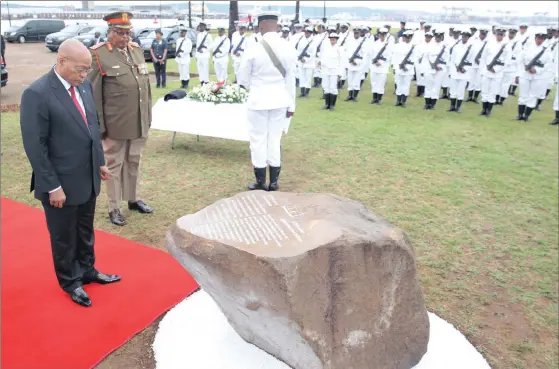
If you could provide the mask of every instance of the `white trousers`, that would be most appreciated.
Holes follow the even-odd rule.
[[[301,66],[299,66],[299,87],[304,88],[311,88],[312,77],[313,73],[313,69],[311,68],[305,68]]]
[[[181,81],[190,79],[190,63],[185,64],[181,64],[177,63],[178,68],[180,76],[180,79]],[[187,60],[190,61],[190,59]]]
[[[281,166],[281,140],[286,121],[287,108],[264,110],[247,110],[247,116],[249,127],[249,135],[251,156],[251,160],[254,167],[259,168],[264,168],[268,166],[272,166],[277,167]]]
[[[383,94],[385,93],[385,86],[387,78],[387,74],[385,73],[376,73],[372,72],[374,73],[370,73],[371,87],[372,93]]]
[[[471,71],[471,78],[470,82],[468,86],[468,91],[481,91],[482,75],[482,68],[477,67],[479,68],[473,68]]]
[[[441,86],[444,88],[449,88],[450,84],[450,73],[447,71],[446,71],[443,77]]]
[[[466,84],[468,83],[468,79],[459,79],[451,78],[450,85],[450,95],[451,99],[464,100]]]
[[[416,79],[416,86],[425,86],[424,78],[418,70],[419,69],[419,65],[416,65],[415,73]]]
[[[424,97],[426,98],[438,100],[442,82],[446,72],[440,71],[436,72],[438,73],[432,74],[424,74],[425,90]]]
[[[496,103],[496,95],[500,94],[501,84],[502,78],[489,78],[485,75],[482,79],[482,86],[481,90],[482,102]]]
[[[228,68],[229,60],[228,56],[220,58],[215,58],[213,59],[215,72],[217,81],[227,81],[228,75]]]
[[[342,68],[342,70],[341,79],[345,81],[346,80],[347,80],[348,71],[347,68]]]
[[[409,96],[411,82],[413,77],[413,75],[407,75],[397,74],[395,77],[395,82],[397,86],[396,91],[396,95],[402,95]]]
[[[200,82],[209,82],[209,58],[201,57],[202,58],[197,58],[197,66],[199,77]]]
[[[362,78],[363,73],[359,70],[355,71],[351,70],[348,70],[348,76],[347,80],[348,86],[348,90],[353,90],[360,91],[360,82]]]
[[[503,73],[503,78],[501,83],[501,87],[499,95],[502,97],[508,97],[508,92],[510,87],[514,82],[517,72],[515,71],[511,72],[507,72]]]
[[[545,92],[547,84],[547,80],[543,79],[534,79],[530,80],[525,78],[519,77],[519,92],[518,105],[525,105],[531,108],[535,108],[537,103],[537,99],[540,98],[542,89],[545,96]]]
[[[317,78],[321,78],[322,76],[321,67],[317,66],[316,66],[313,71],[313,77]]]
[[[337,82],[338,84],[338,75],[331,75],[323,74],[322,81],[322,87],[324,91],[325,94],[330,94],[337,95],[338,93]]]
[[[238,72],[241,62],[240,58],[237,60],[233,59],[233,68],[236,81],[238,78]]]

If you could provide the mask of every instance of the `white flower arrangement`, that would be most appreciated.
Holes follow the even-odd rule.
[[[216,104],[226,103],[233,104],[240,104],[245,103],[248,97],[248,92],[237,85],[225,85],[224,82],[209,82],[202,86],[196,87],[187,95],[192,100],[202,102],[210,102]]]

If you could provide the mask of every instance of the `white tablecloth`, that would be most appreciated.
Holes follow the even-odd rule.
[[[246,104],[223,104],[203,103],[186,99],[164,101],[161,97],[153,107],[152,114],[152,129],[164,130],[175,132],[179,132],[196,135],[236,140],[249,142],[247,114]]]

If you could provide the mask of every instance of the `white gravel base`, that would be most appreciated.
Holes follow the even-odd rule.
[[[156,362],[156,369],[290,369],[292,368],[253,345],[246,342],[237,334],[210,295],[201,290],[188,297],[167,313],[160,323],[153,345]],[[412,369],[490,369],[488,363],[466,339],[463,335],[450,324],[430,312],[430,339],[427,352],[420,363]]]

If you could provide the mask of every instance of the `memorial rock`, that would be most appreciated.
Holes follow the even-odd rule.
[[[422,292],[417,279],[414,252],[409,240],[403,232],[355,201],[327,194],[297,194],[277,192],[251,191],[221,200],[196,213],[181,217],[168,233],[166,243],[170,252],[212,297],[241,337],[296,369],[410,369],[418,363],[426,352],[429,338],[429,322]]]

